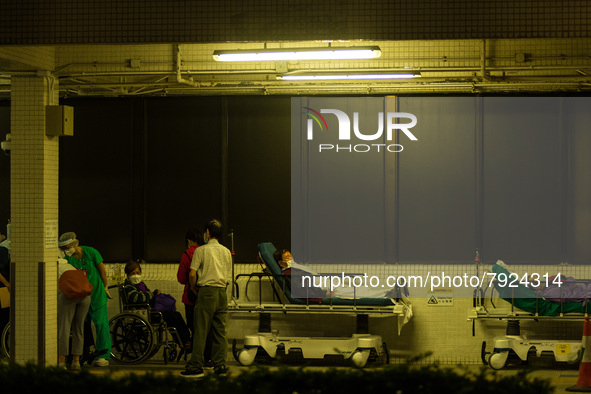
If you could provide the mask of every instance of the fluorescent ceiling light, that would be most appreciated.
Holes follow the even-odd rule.
[[[279,77],[280,79],[288,81],[322,80],[359,80],[382,79],[407,79],[419,77],[421,76],[417,74],[410,74],[408,73],[404,74],[400,73],[400,74],[339,74],[331,75],[326,74],[308,75],[287,75]]]
[[[381,51],[379,47],[374,46],[372,47],[340,47],[306,48],[271,49],[226,51],[218,50],[214,51],[213,58],[217,61],[279,61],[302,60],[326,60],[361,59],[371,59],[381,57]]]

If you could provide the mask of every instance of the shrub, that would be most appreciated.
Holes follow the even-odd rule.
[[[142,394],[189,393],[215,393],[252,394],[256,393],[293,394],[353,393],[358,394],[379,392],[388,393],[438,393],[442,392],[492,394],[515,392],[522,394],[551,393],[553,389],[549,381],[531,377],[527,371],[505,374],[483,367],[476,371],[460,368],[446,368],[437,364],[425,365],[388,365],[383,367],[362,369],[339,367],[321,368],[295,367],[241,367],[236,374],[221,378],[210,374],[201,379],[189,379],[173,373],[161,374],[150,373],[117,375],[103,372],[99,374],[85,370],[75,373],[54,367],[40,367],[33,364],[21,365],[5,364],[0,366],[0,383],[3,393],[34,393],[75,390],[88,394],[111,394],[137,392]]]

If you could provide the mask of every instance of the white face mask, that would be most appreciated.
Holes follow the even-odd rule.
[[[141,275],[131,275],[129,278],[130,282],[135,285],[139,284],[142,280]]]
[[[64,250],[65,255],[70,256],[72,256],[75,252],[76,251],[75,248],[71,247],[73,248],[71,248]]]
[[[203,235],[203,240],[205,244],[207,244],[209,239],[208,239],[206,234]]]
[[[286,264],[286,270],[287,268],[291,268],[291,267],[293,260],[294,259],[291,259],[287,261],[284,261],[285,266]]]

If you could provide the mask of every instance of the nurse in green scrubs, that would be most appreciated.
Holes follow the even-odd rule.
[[[75,233],[71,232],[67,232],[60,236],[58,245],[65,255],[64,257],[70,265],[80,269],[86,270],[88,280],[93,286],[89,315],[96,328],[96,339],[95,348],[99,353],[105,352],[93,361],[95,366],[108,366],[110,357],[111,341],[107,305],[107,298],[111,298],[107,290],[108,280],[102,257],[96,249],[86,246],[80,246]]]

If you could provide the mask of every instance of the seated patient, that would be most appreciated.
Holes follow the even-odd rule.
[[[126,301],[130,304],[152,304],[154,296],[161,293],[159,290],[151,291],[142,280],[141,275],[141,269],[140,264],[134,261],[129,261],[125,267],[125,272],[127,276],[125,283],[126,287],[124,288]],[[182,342],[180,345],[185,350],[191,349],[190,337],[190,333],[186,323],[181,314],[177,311],[162,313],[164,319],[168,326],[176,328]]]
[[[290,251],[286,249],[279,249],[274,252],[274,258],[281,268],[286,281],[286,284],[291,291],[295,286],[300,288],[304,288],[302,281],[302,276],[314,274],[310,271],[301,268],[305,268],[294,263]],[[307,294],[309,299],[314,301],[326,297],[332,297],[330,292],[319,287],[311,286],[302,291],[300,294]]]

